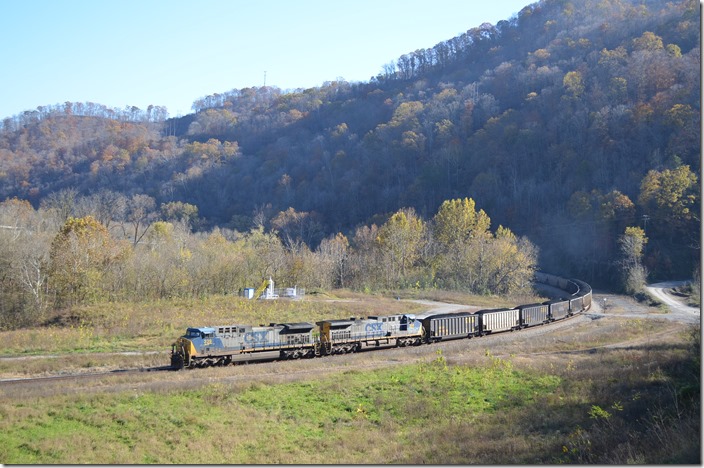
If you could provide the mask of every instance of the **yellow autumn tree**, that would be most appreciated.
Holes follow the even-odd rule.
[[[386,275],[387,285],[401,285],[410,270],[420,258],[426,235],[426,226],[422,219],[418,217],[413,208],[404,208],[393,214],[380,229],[376,241],[382,252],[386,269]]]
[[[507,294],[528,288],[534,275],[538,252],[536,247],[531,242],[524,238],[519,238],[509,229],[499,225],[491,244],[487,257],[486,280],[486,289],[494,294]]]
[[[465,289],[472,283],[474,283],[478,273],[474,268],[473,259],[480,257],[491,235],[489,229],[491,221],[488,215],[482,210],[477,211],[475,201],[470,198],[447,200],[443,202],[433,220],[433,237],[437,245],[437,254],[434,262],[438,278],[444,287]]]
[[[621,270],[623,281],[623,288],[625,293],[632,294],[641,292],[646,283],[647,275],[647,271],[641,262],[645,246],[648,240],[643,229],[639,227],[627,227],[623,235],[619,238],[620,256],[620,260],[619,265]]]
[[[437,246],[434,262],[437,281],[444,287],[455,288],[481,294],[507,294],[527,287],[530,283],[537,260],[537,248],[527,239],[517,237],[507,228],[500,226],[494,235],[490,231],[490,217],[482,210],[477,211],[475,203],[471,198],[444,201],[433,220],[434,236]]]
[[[56,298],[57,306],[64,306],[99,299],[103,290],[102,279],[111,262],[116,260],[120,254],[120,247],[111,237],[104,226],[91,216],[80,218],[69,217],[52,241],[50,252],[50,283]]]
[[[454,247],[459,242],[464,242],[472,238],[487,235],[490,225],[490,219],[486,213],[482,210],[476,211],[476,206],[474,200],[470,198],[447,200],[443,202],[433,220],[435,239],[444,246],[450,248]]]
[[[338,287],[342,288],[346,287],[349,274],[350,246],[348,238],[341,233],[337,233],[337,235],[323,240],[317,250],[318,255],[321,257],[321,263],[330,279],[329,283],[334,287]]]
[[[692,172],[688,165],[682,165],[674,169],[668,169],[661,171],[650,170],[642,181],[640,189],[639,203],[647,214],[654,218],[660,220],[659,226],[668,233],[671,238],[683,231],[690,231],[689,227],[695,228],[698,223],[696,206],[699,199],[699,187],[696,174]]]

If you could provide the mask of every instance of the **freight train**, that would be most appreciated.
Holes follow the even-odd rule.
[[[518,330],[559,320],[590,309],[592,300],[592,288],[582,281],[536,272],[535,281],[564,291],[569,296],[536,304],[519,305],[513,308],[490,309],[468,312],[381,315],[358,318],[322,320],[314,324],[306,322],[294,323],[273,323],[268,326],[258,326],[235,324],[189,328],[171,347],[171,365],[172,369],[198,368],[266,360],[310,358],[392,347],[416,346],[454,339],[478,337],[494,333]]]

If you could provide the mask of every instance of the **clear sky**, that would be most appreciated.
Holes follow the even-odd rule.
[[[508,19],[533,1],[527,0],[267,0],[0,0],[0,119],[42,106],[66,102],[90,102],[121,109],[128,105],[146,109],[150,104],[167,107],[171,117],[190,113],[193,101],[210,94],[265,84],[283,89],[308,88],[341,78],[351,82],[366,81],[381,72],[383,65],[417,49],[428,48],[486,22],[494,24]]]

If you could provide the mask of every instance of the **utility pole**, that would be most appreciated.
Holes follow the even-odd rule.
[[[642,214],[643,224],[643,230],[646,237],[647,239],[647,222],[650,218],[649,215],[644,214],[643,216]],[[643,246],[643,253],[645,253],[647,249],[647,241]]]

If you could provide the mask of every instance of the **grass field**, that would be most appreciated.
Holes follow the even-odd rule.
[[[428,426],[444,430],[487,423],[497,412],[534,406],[555,393],[560,383],[559,376],[531,375],[513,369],[509,362],[497,360],[483,368],[448,367],[441,354],[434,362],[372,372],[349,371],[335,378],[277,385],[252,384],[241,389],[231,385],[213,384],[198,390],[172,391],[132,395],[128,394],[63,397],[14,404],[3,408],[0,441],[3,463],[369,463],[461,462],[462,448],[432,447],[416,439]]]
[[[616,362],[602,362],[603,367],[576,365],[552,372],[512,364],[513,360],[484,356],[479,365],[449,365],[441,352],[436,350],[436,357],[426,362],[372,371],[352,370],[321,378],[313,375],[296,382],[276,384],[254,383],[206,383],[195,389],[167,389],[53,396],[49,398],[16,398],[0,406],[0,459],[1,463],[42,464],[90,463],[95,464],[184,463],[188,464],[241,463],[347,464],[364,463],[384,464],[553,463],[689,463],[698,455],[698,432],[693,432],[697,420],[684,393],[691,390],[661,368],[644,377],[612,371],[621,365]],[[670,389],[678,399],[675,405],[666,396]],[[665,352],[662,359],[671,360],[674,354]]]
[[[390,464],[627,464],[700,463],[700,365],[699,330],[666,321],[607,317],[594,321],[586,319],[533,336],[527,332],[443,344],[309,360],[163,373],[114,374],[96,379],[40,383],[30,387],[0,387],[0,464],[138,464],[143,463],[226,464]],[[67,317],[47,328],[12,333],[45,333],[52,330],[69,335],[49,349],[22,347],[22,339],[8,333],[4,338],[15,340],[14,355],[55,352],[59,358],[20,360],[13,372],[54,373],[68,355],[76,365],[91,369],[106,364],[86,346],[71,347],[71,338],[91,342],[80,333],[99,335],[100,351],[130,349],[150,342],[148,349],[157,349],[188,325],[215,318],[232,318],[231,298],[214,298],[204,301],[162,304],[162,308],[125,304],[73,311],[69,315],[84,319],[84,332]],[[408,302],[391,299],[359,297],[352,293],[296,303],[282,301],[242,305],[242,322],[313,320],[317,317],[366,315],[410,307]],[[112,317],[131,310],[125,325],[113,324]],[[129,359],[158,360],[160,355],[148,355]]]

